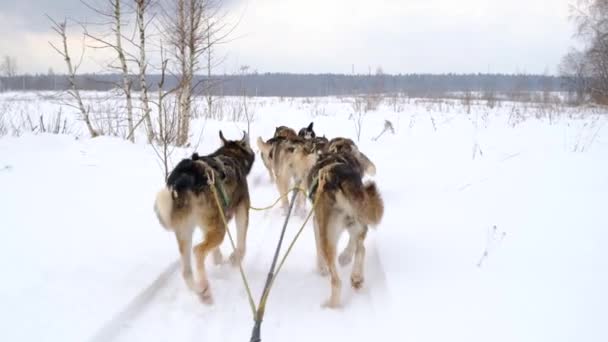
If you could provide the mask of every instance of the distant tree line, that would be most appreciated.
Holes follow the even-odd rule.
[[[380,73],[368,75],[319,74],[257,73],[241,74],[234,75],[195,75],[193,84],[208,84],[210,76],[217,86],[211,88],[203,86],[194,88],[194,94],[201,95],[210,94],[216,96],[279,96],[294,97],[333,96],[378,93],[400,93],[412,96],[426,96],[452,92],[493,92],[510,93],[540,91],[567,91],[572,83],[565,77],[541,75],[513,74],[414,74],[392,75]],[[46,74],[26,75],[17,75],[0,77],[0,90],[22,91],[65,90],[71,86],[66,76],[50,72]],[[82,90],[104,91],[116,88],[123,75],[117,74],[82,74],[75,77],[77,87]],[[145,79],[151,91],[157,90],[161,75],[148,74]],[[168,76],[162,86],[169,90],[179,85],[180,79]],[[138,79],[133,78],[132,90],[138,91],[142,88]]]

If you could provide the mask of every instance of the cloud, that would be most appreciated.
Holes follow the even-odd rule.
[[[221,47],[220,54],[227,54],[228,58],[218,72],[235,72],[240,65],[248,65],[261,72],[339,72],[350,73],[353,64],[357,72],[365,72],[378,66],[391,73],[426,72],[532,72],[555,71],[555,67],[571,43],[571,26],[567,19],[567,0],[458,0],[239,0],[230,0],[225,7],[232,23],[240,22],[231,41]],[[90,21],[94,18],[91,11],[77,0],[21,0],[15,3],[4,1],[0,5],[0,33],[4,40],[2,53],[20,56],[23,69],[45,72],[49,66],[60,69],[63,65],[46,43],[53,38],[44,13],[60,18],[66,16]],[[88,59],[84,71],[99,71],[99,65],[107,56],[96,56],[94,61]]]

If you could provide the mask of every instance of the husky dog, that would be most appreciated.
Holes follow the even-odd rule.
[[[316,135],[313,129],[313,122],[312,122],[306,127],[299,130],[298,135],[299,136],[305,139],[312,139],[316,137]]]
[[[355,143],[350,139],[341,137],[337,137],[328,142],[325,151],[330,154],[348,154],[355,158],[358,162],[358,165],[362,168],[363,174],[366,174],[370,176],[374,176],[376,172],[376,167],[366,155],[360,151]]]
[[[286,194],[289,188],[290,184],[303,184],[308,173],[316,160],[316,156],[321,154],[326,148],[329,142],[327,138],[323,137],[317,137],[313,129],[312,122],[308,127],[302,128],[298,137],[293,137],[276,141],[271,147],[270,154],[272,163],[271,166],[275,176],[275,180],[278,190],[281,195]],[[297,197],[296,214],[300,216],[305,215],[306,198],[304,192],[300,192]],[[282,196],[281,201],[283,210],[287,211],[289,203],[287,196]]]
[[[287,139],[277,142],[272,148],[272,166],[275,176],[275,180],[279,194],[283,195],[287,193],[291,183],[304,185],[306,176],[314,164],[321,147],[323,143],[316,140],[306,140],[300,137]],[[305,214],[305,194],[301,191],[297,197],[296,214],[301,216]],[[289,201],[286,195],[280,199],[284,211],[288,210]]]
[[[284,139],[293,138],[297,136],[296,132],[291,128],[284,126],[277,126],[275,130],[274,136],[266,142],[260,137],[258,137],[257,142],[258,147],[260,151],[262,161],[268,172],[271,182],[275,182],[275,177],[272,168],[272,164],[270,155],[271,151],[273,145]]]
[[[365,248],[364,243],[369,227],[380,224],[384,211],[383,201],[375,183],[371,181],[363,182],[364,173],[375,173],[375,167],[363,153],[359,152],[352,140],[343,138],[336,138],[331,140],[327,147],[327,151],[319,157],[309,173],[306,181],[308,186],[310,199],[314,204],[314,226],[317,254],[317,264],[319,272],[324,275],[329,272],[331,279],[331,295],[324,305],[333,308],[340,306],[341,281],[336,268],[336,255],[337,241],[345,228],[349,234],[349,241],[347,246],[338,258],[341,265],[346,265],[350,263],[354,254],[355,259],[351,275],[351,286],[356,289],[362,288],[364,280],[364,268]]]
[[[213,259],[216,264],[222,263],[222,257],[219,247],[226,233],[226,228],[221,217],[222,209],[227,221],[235,218],[237,230],[236,250],[230,257],[231,264],[237,265],[245,255],[250,203],[247,176],[250,172],[256,157],[250,146],[248,137],[245,131],[242,139],[233,141],[225,139],[221,130],[219,136],[223,145],[211,154],[204,156],[193,154],[191,158],[180,161],[170,174],[166,182],[166,187],[157,192],[154,210],[161,225],[166,229],[175,233],[181,257],[182,275],[189,288],[200,294],[203,300],[208,303],[212,303],[212,296],[205,268],[205,260],[209,253],[213,253]],[[199,278],[197,282],[194,279],[191,265],[192,233],[197,226],[204,232],[204,241],[193,248],[197,273]],[[223,208],[219,208],[212,192],[211,186],[215,186]]]

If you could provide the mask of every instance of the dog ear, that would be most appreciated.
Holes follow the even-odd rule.
[[[194,152],[192,155],[191,159],[195,161],[201,158],[199,157],[198,153]]]
[[[244,144],[249,145],[249,137],[246,131],[243,130],[243,139],[242,137],[241,142],[246,143]]]
[[[226,144],[227,141],[224,136],[222,131],[220,129],[219,134],[219,136],[223,144]]]
[[[313,130],[313,126],[314,122],[311,122],[307,128],[308,131],[312,131]]]

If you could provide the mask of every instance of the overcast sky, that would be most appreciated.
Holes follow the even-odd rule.
[[[233,35],[234,40],[222,47],[222,53],[228,56],[217,72],[233,73],[243,64],[261,72],[351,73],[353,65],[356,73],[364,73],[379,66],[387,73],[439,73],[502,72],[555,73],[560,59],[574,43],[572,39],[572,25],[568,21],[568,0],[231,0],[226,9],[235,23],[240,17],[239,25]],[[86,20],[94,20],[93,14],[77,0],[0,0],[0,55],[17,56],[20,71],[45,72],[51,67],[62,72],[64,65],[48,45],[48,41],[54,39],[44,14],[60,17],[66,16]],[[99,71],[103,58],[92,50],[83,67],[83,71]],[[73,41],[75,51],[78,41]]]

